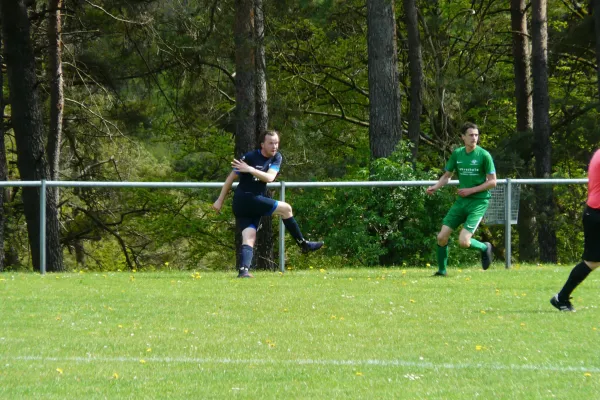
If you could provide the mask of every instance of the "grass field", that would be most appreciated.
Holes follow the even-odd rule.
[[[487,272],[476,268],[450,269],[448,278],[431,278],[433,269],[372,269],[310,270],[284,273],[256,273],[256,279],[236,280],[233,273],[79,273],[41,275],[21,273],[0,273],[0,399],[40,398],[182,398],[391,399],[536,399],[540,398],[597,399],[600,393],[600,310],[599,275],[592,274],[575,293],[576,313],[560,313],[548,304],[551,296],[561,287],[572,266],[516,266],[508,271],[497,263]]]

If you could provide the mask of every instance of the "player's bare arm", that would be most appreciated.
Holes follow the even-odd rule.
[[[440,178],[436,184],[429,187],[428,187],[426,191],[428,195],[433,195],[433,193],[439,189],[447,184],[451,178],[454,172],[446,171]]]
[[[475,193],[491,189],[496,187],[497,183],[496,178],[496,173],[486,175],[486,181],[482,184],[472,188],[463,188],[458,190],[458,195],[461,197],[466,197],[471,195]]]
[[[222,188],[219,196],[217,200],[213,203],[212,207],[216,212],[220,212],[223,205],[225,199],[228,193],[232,186],[233,182],[238,176],[236,172],[232,171],[228,176]]]
[[[232,167],[240,172],[245,173],[249,173],[251,174],[263,182],[270,183],[274,181],[277,175],[277,171],[270,169],[266,172],[260,171],[250,166],[241,160],[234,159],[232,163],[231,162]]]

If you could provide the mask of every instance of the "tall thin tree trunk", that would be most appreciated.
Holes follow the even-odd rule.
[[[2,36],[0,31],[0,181],[7,181],[8,179],[7,161],[6,157],[5,140],[4,120],[5,104],[3,87],[4,89],[4,74],[1,67],[4,63],[2,43]],[[0,188],[0,273],[5,269],[5,255],[4,250],[5,232],[6,220],[7,216],[4,209],[5,197],[5,188]]]
[[[547,178],[551,177],[552,165],[551,160],[552,146],[550,140],[551,133],[550,128],[547,60],[547,0],[532,0],[532,60],[533,82],[533,106],[534,110],[533,119],[535,163],[536,176],[540,178]],[[553,225],[555,210],[552,186],[548,185],[536,185],[536,194],[538,217],[538,239],[540,251],[540,260],[544,262],[557,262],[556,232]]]
[[[598,95],[600,101],[600,0],[593,0],[593,10],[595,30],[596,42],[596,53],[597,71],[598,83],[597,81],[598,89]]]
[[[404,5],[408,35],[408,53],[410,76],[410,107],[408,131],[409,140],[413,143],[412,153],[413,163],[416,163],[419,149],[419,141],[421,128],[420,123],[420,119],[422,111],[422,92],[423,70],[423,64],[421,48],[421,41],[419,31],[416,0],[404,0]]]
[[[264,38],[264,10],[263,0],[255,0],[255,21],[256,43],[256,135],[257,141],[262,132],[268,130],[268,119],[266,68]],[[274,256],[273,220],[271,216],[261,217],[261,226],[257,234],[257,238],[255,258],[255,264],[257,269],[275,269]],[[272,198],[273,192],[268,190],[268,195]]]
[[[530,134],[533,130],[533,111],[530,73],[531,75],[531,58],[527,23],[526,0],[511,0],[511,10],[512,44],[515,90],[517,127],[518,134]],[[522,189],[519,205],[519,217],[517,228],[519,235],[519,256],[521,261],[534,261],[537,257],[537,246],[532,245],[535,241],[536,233],[533,195],[525,185]],[[527,156],[532,153],[532,148],[520,152]],[[524,160],[526,167],[530,165],[530,160]],[[527,171],[525,177],[531,176]]]
[[[396,30],[393,0],[367,0],[367,16],[368,74],[370,107],[369,116],[369,132],[371,156],[372,159],[387,157],[394,151],[401,138],[401,119],[399,83],[397,61]]]
[[[60,165],[59,167],[61,144],[64,102],[63,87],[62,62],[61,33],[62,27],[60,10],[62,6],[62,0],[48,0],[49,14],[48,31],[49,53],[48,73],[50,84],[50,118],[48,140],[48,155],[51,180],[59,180]],[[57,205],[59,202],[59,187],[54,187],[50,190]]]
[[[0,0],[0,15],[6,52],[6,61],[10,94],[12,128],[15,134],[17,154],[17,165],[22,179],[36,181],[49,178],[47,161],[43,143],[43,123],[41,109],[36,89],[37,81],[33,48],[30,38],[30,26],[26,7],[23,0]],[[34,269],[40,270],[40,235],[39,231],[40,221],[40,188],[23,188],[22,196]],[[46,249],[47,271],[60,271],[64,269],[62,261],[62,251],[59,238],[59,230],[57,206],[53,196],[48,196],[46,211]]]
[[[255,55],[255,32],[254,28],[255,10],[253,0],[235,0],[235,26],[234,31],[236,74],[236,117],[235,150],[236,159],[256,147],[256,113],[255,86],[256,78]],[[240,258],[242,241],[240,228],[236,225],[236,267],[240,269]]]

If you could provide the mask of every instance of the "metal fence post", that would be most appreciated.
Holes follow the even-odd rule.
[[[280,271],[285,273],[285,228],[283,223],[283,219],[281,216],[279,219],[279,257]],[[280,201],[283,202],[285,201],[285,182],[280,180]]]
[[[511,240],[512,200],[512,194],[511,179],[507,177],[506,181],[505,200],[505,265],[506,269],[511,268]]]
[[[46,187],[46,180],[41,180],[40,195],[40,233],[40,273],[45,275],[46,271]]]

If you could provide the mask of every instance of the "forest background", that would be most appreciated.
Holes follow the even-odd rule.
[[[231,159],[257,146],[257,135],[268,127],[280,131],[283,165],[279,181],[436,180],[452,150],[460,145],[460,126],[467,120],[480,125],[480,145],[493,154],[499,178],[581,178],[600,138],[599,95],[600,0],[585,3],[569,0],[403,0],[282,0],[267,2],[260,0],[0,0],[2,39],[0,180],[161,181],[222,182],[229,172]],[[48,271],[83,269],[110,270],[233,268],[236,263],[236,226],[229,207],[219,216],[210,208],[219,191],[204,189],[159,189],[65,188],[49,190],[47,214]],[[435,260],[435,235],[456,191],[451,187],[429,198],[422,187],[287,190],[286,196],[306,236],[325,240],[326,249],[310,260],[288,245],[287,264],[295,268],[376,265],[424,265]],[[587,190],[584,185],[521,187],[520,222],[513,229],[513,258],[523,262],[568,262],[580,257],[582,234],[579,221]],[[0,193],[0,270],[39,269],[39,189],[7,188]],[[270,219],[263,219],[255,267],[275,270],[275,234]],[[496,257],[503,257],[503,228],[483,225],[477,234],[495,244]],[[470,259],[468,252],[455,251],[450,259],[456,264]]]

